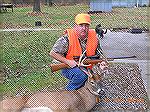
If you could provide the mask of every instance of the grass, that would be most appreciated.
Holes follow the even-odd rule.
[[[0,69],[0,73],[5,76],[6,79],[4,83],[0,85],[0,93],[7,94],[15,95],[20,93],[21,94],[26,94],[31,92],[38,91],[44,88],[49,89],[56,88],[60,87],[63,82],[65,83],[67,80],[62,77],[59,72],[54,74],[52,74],[48,65],[52,61],[48,54],[52,47],[54,43],[62,34],[65,29],[73,26],[74,22],[74,16],[79,13],[89,11],[89,7],[85,5],[76,5],[74,6],[64,6],[58,7],[54,6],[52,7],[42,6],[42,15],[38,16],[34,16],[32,12],[32,7],[15,8],[13,14],[10,9],[10,11],[4,13],[0,13],[1,17],[0,22],[4,24],[0,28],[34,28],[35,21],[41,21],[42,23],[41,28],[45,28],[62,29],[61,31],[40,31],[36,32],[32,31],[12,32],[1,32],[0,43],[1,48],[0,51],[0,62],[2,65]],[[150,10],[150,8],[144,7],[140,8],[114,8],[111,13],[106,13],[92,14],[91,17],[92,21],[91,28],[95,28],[98,23],[101,23],[104,28],[125,27],[129,28],[134,27],[146,28],[150,26],[147,20],[149,19],[147,11]]]
[[[34,27],[35,20],[36,21],[41,21],[43,25],[42,27],[55,28],[60,28],[64,29],[68,27],[72,27],[72,26],[74,23],[74,16],[79,13],[83,12],[87,12],[89,11],[89,7],[86,5],[75,5],[73,6],[67,6],[55,7],[57,6],[50,7],[44,6],[40,7],[42,8],[43,15],[39,16],[34,16],[32,13],[32,7],[20,8],[14,8],[14,12],[13,13],[10,11],[6,13],[1,13],[1,14],[3,18],[3,27],[6,28],[21,28]],[[105,13],[93,14],[91,15],[92,21],[91,28],[95,28],[95,26],[99,23],[101,23],[104,28],[124,27],[128,27],[129,28],[133,27],[148,28],[148,21],[149,17],[148,16],[148,12],[150,11],[150,7],[141,7],[137,8],[113,8],[112,12]]]
[[[50,51],[52,46],[61,32],[60,33],[55,31],[47,32],[48,31],[34,32],[30,32],[27,31],[23,32],[3,32],[3,46],[2,57],[1,61],[3,64],[3,68],[2,66],[1,70],[4,74],[6,78],[6,79],[4,83],[1,87],[0,92],[4,92],[2,93],[5,94],[9,92],[12,94],[16,93],[23,87],[27,89],[26,92],[36,91],[46,86],[54,86],[59,85],[61,80],[60,79],[61,77],[58,72],[54,75],[56,75],[55,77],[51,72],[49,67],[48,66],[49,63],[51,63],[51,59],[48,55],[49,51]],[[65,79],[61,79],[64,80],[65,82]]]

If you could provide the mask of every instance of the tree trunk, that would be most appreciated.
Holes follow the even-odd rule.
[[[33,8],[33,12],[41,12],[40,5],[40,0],[34,0]]]
[[[47,5],[52,6],[53,2],[52,4],[52,0],[45,0],[45,5]]]
[[[49,6],[52,6],[53,4],[52,0],[49,0]]]

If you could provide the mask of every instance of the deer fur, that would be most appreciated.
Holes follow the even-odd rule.
[[[90,74],[86,83],[85,86],[77,90],[69,91],[63,90],[48,92],[42,92],[36,93],[30,96],[24,96],[18,97],[11,99],[7,99],[3,100],[0,104],[1,111],[0,112],[86,112],[92,109],[96,104],[96,96],[99,95],[98,92],[100,88],[99,85],[100,80],[100,76],[95,74]]]

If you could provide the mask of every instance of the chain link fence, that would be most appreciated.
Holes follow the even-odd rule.
[[[0,2],[1,4],[0,20],[1,24],[0,30],[1,36],[1,43],[0,41],[1,48],[0,52],[1,56],[0,61],[1,65],[0,72],[1,88],[0,92],[3,93],[4,97],[10,96],[14,96],[28,94],[32,92],[50,90],[58,88],[64,87],[67,81],[64,77],[61,76],[59,72],[55,73],[51,73],[51,71],[48,65],[53,60],[48,55],[52,47],[57,39],[62,36],[63,33],[66,28],[72,28],[74,25],[74,18],[76,14],[83,13],[90,13],[92,22],[89,28],[95,29],[96,25],[101,24],[103,29],[107,29],[111,31],[115,31],[130,32],[134,28],[138,29],[143,32],[148,32],[149,30],[150,22],[148,21],[149,17],[148,13],[150,9],[148,2],[142,2],[142,4],[135,2],[125,2],[126,6],[125,4],[120,2],[109,2],[105,3],[104,1],[99,2],[100,6],[105,10],[94,10],[90,8],[94,5],[94,1],[81,0],[83,1],[75,0],[64,0],[60,1],[56,0],[47,0],[41,1],[38,11],[34,11],[34,1],[17,0],[9,1],[4,1],[4,0]],[[13,3],[13,13],[11,7],[3,7],[2,4],[6,3]],[[108,8],[106,5],[111,5],[111,11],[104,11]]]

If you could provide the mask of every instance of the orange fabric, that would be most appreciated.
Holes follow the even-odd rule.
[[[89,24],[91,23],[90,16],[89,14],[78,14],[75,18],[75,23],[79,25],[80,24],[86,23]]]
[[[66,31],[68,35],[69,43],[69,48],[68,52],[66,56],[66,58],[72,60],[73,58],[73,56],[80,56],[82,54],[82,50],[80,45],[76,31],[72,29],[67,29]],[[88,36],[86,48],[87,52],[86,50],[86,55],[89,56],[95,55],[95,53],[98,43],[98,39],[97,39],[95,30],[91,29],[90,29],[88,33]]]

